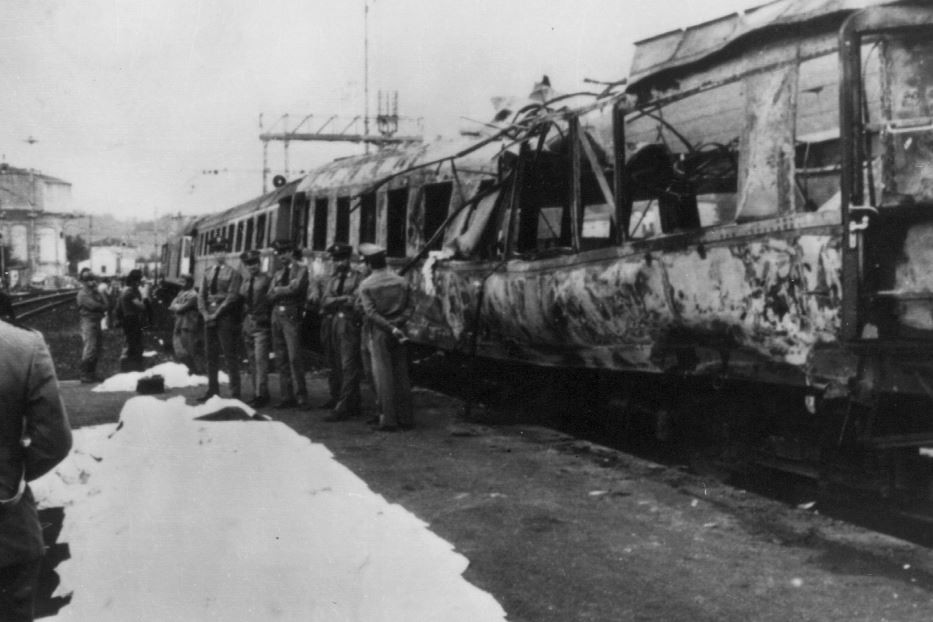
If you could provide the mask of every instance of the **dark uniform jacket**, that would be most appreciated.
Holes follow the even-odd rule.
[[[209,313],[215,314],[215,319],[221,316],[229,316],[239,320],[239,293],[242,281],[242,276],[239,271],[226,264],[220,266],[216,264],[205,271],[198,297],[198,307],[201,314],[205,316]]]
[[[321,303],[322,313],[328,315],[343,312],[358,316],[357,308],[355,304],[358,290],[363,278],[360,272],[351,268],[344,275],[341,284],[341,274],[335,274],[330,277],[324,287]]]
[[[98,291],[95,287],[82,284],[77,294],[76,301],[79,311],[80,316],[98,320],[102,319],[109,307],[109,303],[103,294]]]
[[[124,319],[137,317],[141,319],[146,314],[145,304],[142,298],[142,295],[138,287],[132,286],[125,286],[121,292],[118,303]]]
[[[67,455],[71,447],[72,437],[64,406],[60,397],[54,366],[47,346],[41,334],[0,321],[0,440],[0,499],[7,500],[16,496],[21,480],[31,481],[48,472]],[[0,504],[0,567],[24,563],[39,558],[43,552],[41,529],[32,495],[27,486],[19,502]]]
[[[406,279],[386,269],[380,269],[375,271],[362,282],[359,289],[360,303],[368,321],[374,326],[387,332],[391,332],[393,328],[402,328],[410,315],[409,306],[409,285]]]
[[[176,320],[176,326],[185,330],[197,330],[199,319],[198,300],[198,292],[192,289],[183,290],[176,296],[170,305],[169,309],[175,314]]]
[[[286,268],[282,268],[276,271],[269,288],[268,294],[272,304],[276,306],[285,305],[289,306],[296,305],[303,308],[305,302],[309,279],[307,267],[301,263],[292,261],[288,267],[288,278],[282,283]]]
[[[240,290],[240,296],[243,302],[244,315],[250,315],[259,327],[269,327],[272,304],[268,294],[271,282],[269,275],[263,272],[259,272],[254,276],[249,274],[244,276]]]

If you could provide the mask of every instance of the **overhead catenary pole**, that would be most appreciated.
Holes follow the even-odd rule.
[[[369,57],[368,22],[369,4],[369,0],[364,0],[364,132],[364,136],[369,136],[369,65],[368,61]],[[369,154],[369,143],[365,142],[365,152]]]

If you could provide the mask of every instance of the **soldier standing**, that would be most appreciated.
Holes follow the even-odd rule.
[[[140,371],[144,370],[143,349],[143,329],[147,307],[140,289],[140,284],[142,280],[142,272],[138,269],[132,269],[126,277],[124,287],[120,294],[118,303],[125,340],[124,350],[121,357],[120,366],[121,371]]]
[[[47,473],[69,453],[72,437],[65,409],[61,399],[53,362],[46,343],[40,334],[5,322],[0,322],[0,419],[0,620],[32,622],[41,559],[45,549],[34,497],[27,483]]]
[[[279,239],[272,244],[281,267],[275,273],[268,291],[269,300],[273,306],[271,326],[277,369],[279,373],[281,400],[275,408],[307,407],[307,392],[300,335],[301,316],[308,286],[308,275],[306,266],[294,260],[296,251],[292,242],[286,239]]]
[[[360,245],[360,252],[373,271],[361,284],[359,290],[360,302],[371,327],[371,351],[373,372],[378,399],[381,407],[381,420],[376,429],[380,431],[394,431],[399,428],[411,429],[414,424],[406,345],[407,337],[402,329],[409,316],[410,294],[407,280],[387,269],[385,249],[373,244],[365,243]]]
[[[205,323],[205,346],[207,363],[208,391],[198,400],[203,402],[219,394],[219,355],[223,352],[231,390],[231,397],[238,400],[241,394],[240,387],[239,360],[240,320],[239,295],[242,279],[241,273],[226,264],[226,254],[229,249],[229,243],[220,237],[211,242],[210,249],[214,256],[215,265],[205,271],[198,297],[198,307]]]
[[[200,316],[198,309],[198,294],[194,287],[194,278],[190,275],[182,275],[183,288],[169,305],[169,310],[174,313],[175,319],[173,331],[173,349],[176,360],[186,365],[190,374],[200,374],[195,355]]]
[[[90,269],[84,268],[80,273],[81,287],[77,294],[77,303],[80,319],[80,329],[83,345],[82,356],[80,364],[80,382],[85,383],[94,383],[100,381],[96,376],[96,366],[102,350],[102,321],[109,308],[109,303],[105,295],[100,292],[97,287],[96,279]]]
[[[359,415],[361,410],[360,385],[362,370],[360,347],[360,317],[355,305],[359,286],[362,280],[360,273],[351,267],[352,246],[336,242],[328,250],[334,264],[334,271],[325,286],[321,303],[323,312],[328,316],[331,325],[329,346],[327,352],[333,386],[337,388],[336,402],[332,413],[324,421],[338,421]]]
[[[252,384],[253,398],[248,405],[258,409],[268,404],[270,400],[268,385],[268,371],[271,336],[271,308],[268,292],[270,285],[270,276],[262,271],[260,263],[261,255],[257,249],[242,253],[241,258],[248,271],[248,276],[244,278],[240,293],[244,303],[243,337],[248,359],[248,369]]]

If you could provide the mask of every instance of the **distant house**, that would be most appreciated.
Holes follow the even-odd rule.
[[[19,169],[0,162],[0,255],[3,280],[11,287],[19,287],[31,284],[53,287],[60,286],[67,272],[66,250],[63,230],[65,221],[70,218],[71,200],[71,183],[43,174],[33,169]]]
[[[125,276],[131,270],[136,267],[138,256],[138,251],[136,247],[127,245],[117,240],[107,239],[90,245],[90,258],[88,264],[94,274],[102,277],[117,276]]]

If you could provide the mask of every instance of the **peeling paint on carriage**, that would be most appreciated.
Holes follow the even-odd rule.
[[[548,260],[546,265],[512,260],[488,276],[470,264],[433,257],[426,275],[422,272],[412,281],[418,293],[420,326],[412,333],[462,347],[472,332],[479,283],[484,283],[479,351],[491,355],[552,365],[663,372],[676,368],[686,373],[731,375],[759,379],[781,377],[802,383],[814,371],[813,383],[844,382],[822,364],[812,364],[815,351],[837,347],[841,302],[838,286],[840,274],[838,235],[798,234],[793,237],[773,237],[720,244],[699,253],[694,249],[648,257],[615,252],[602,259],[582,262],[578,256]]]

